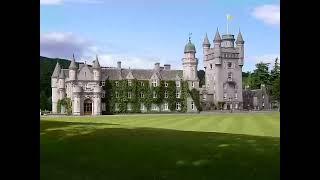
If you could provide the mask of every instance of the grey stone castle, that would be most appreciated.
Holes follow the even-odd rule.
[[[68,69],[62,69],[58,63],[57,64],[52,75],[51,83],[52,87],[52,113],[58,113],[58,101],[67,97],[71,99],[72,111],[72,115],[100,115],[106,106],[101,99],[109,95],[102,89],[106,80],[127,80],[129,86],[133,79],[140,80],[148,80],[150,86],[159,86],[161,80],[172,80],[176,82],[176,98],[180,98],[180,82],[184,81],[188,82],[189,89],[196,88],[200,93],[200,97],[202,101],[218,105],[220,102],[224,109],[243,109],[242,84],[242,68],[244,61],[244,41],[240,31],[236,40],[232,34],[220,35],[217,29],[214,39],[212,48],[207,35],[204,37],[203,48],[204,58],[203,60],[205,72],[205,85],[199,88],[199,79],[197,75],[198,61],[196,57],[196,49],[189,37],[189,41],[185,46],[182,60],[183,70],[172,70],[169,64],[164,64],[163,68],[156,62],[153,69],[125,69],[121,67],[121,62],[119,61],[117,67],[113,68],[105,68],[100,66],[98,58],[94,60],[92,65],[84,64],[80,64],[78,68],[74,58],[73,58]],[[197,112],[197,109],[191,97],[187,97],[187,112]],[[170,111],[167,103],[163,103],[160,107],[153,104],[151,109],[154,111]],[[147,112],[143,104],[141,104],[141,112]],[[176,106],[177,111],[181,106],[177,101]],[[131,109],[130,104],[127,109]],[[64,107],[60,107],[62,112]]]

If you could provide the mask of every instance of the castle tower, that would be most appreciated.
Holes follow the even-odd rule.
[[[59,96],[60,94],[59,98],[61,101],[64,97],[65,99],[65,76],[63,70],[60,70],[59,79],[58,77],[59,86],[58,84],[59,90]]]
[[[73,58],[69,66],[69,79],[70,81],[74,81],[77,80],[77,68],[78,70],[75,60],[74,55],[73,53]]]
[[[242,37],[241,31],[239,29],[239,33],[237,37],[236,44],[237,47],[239,52],[239,66],[243,66],[244,60],[243,62],[244,58],[244,41]]]
[[[184,58],[182,58],[183,66],[183,76],[184,80],[195,82],[192,84],[194,85],[192,86],[198,88],[198,79],[197,72],[198,60],[195,56],[196,50],[194,45],[191,41],[189,36],[189,40],[188,42],[185,46],[184,51]],[[197,85],[194,84],[195,83],[197,83]]]
[[[51,78],[52,95],[52,113],[56,114],[57,112],[57,104],[59,97],[58,84],[58,80],[59,74],[61,70],[61,68],[58,62],[57,63],[55,67],[54,71]]]
[[[101,78],[101,67],[98,60],[98,56],[96,56],[96,59],[93,64],[93,71],[94,75],[93,80],[96,81],[100,82]]]
[[[205,57],[207,55],[211,45],[208,38],[207,33],[206,34],[202,45],[203,47],[203,53]]]

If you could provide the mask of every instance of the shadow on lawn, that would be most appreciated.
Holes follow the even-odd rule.
[[[165,129],[149,128],[134,128],[117,124],[77,123],[49,121],[41,121],[41,151],[40,155],[41,171],[41,179],[80,179],[92,179],[96,180],[103,179],[113,180],[138,179],[181,179],[186,180],[197,179],[244,179],[248,180],[257,179],[261,180],[268,179],[280,179],[280,155],[279,138],[232,134],[207,132],[183,131]]]

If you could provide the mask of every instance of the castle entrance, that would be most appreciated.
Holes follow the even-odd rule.
[[[90,99],[86,99],[84,102],[84,115],[92,115],[92,101]]]

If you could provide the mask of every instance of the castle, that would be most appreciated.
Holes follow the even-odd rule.
[[[74,58],[72,60],[68,69],[61,69],[60,65],[57,63],[51,78],[52,94],[52,113],[65,112],[65,107],[57,102],[67,98],[71,99],[72,111],[72,115],[101,115],[106,109],[106,102],[104,102],[104,98],[112,95],[107,93],[104,87],[107,80],[115,83],[116,91],[112,96],[118,98],[118,94],[122,92],[121,86],[118,86],[118,82],[125,80],[128,87],[132,86],[132,82],[136,80],[140,82],[139,86],[144,86],[154,88],[161,86],[168,87],[168,81],[175,81],[175,99],[180,100],[182,93],[182,82],[187,83],[188,89],[196,89],[199,95],[201,101],[220,106],[225,109],[243,109],[242,84],[242,68],[244,61],[244,41],[240,31],[236,40],[232,34],[226,34],[221,37],[217,28],[212,48],[206,33],[203,44],[203,51],[204,57],[203,61],[205,73],[205,85],[199,88],[199,79],[197,75],[198,61],[196,57],[196,49],[190,38],[184,49],[184,56],[182,59],[183,70],[172,70],[170,64],[166,64],[162,67],[156,62],[153,69],[125,69],[121,67],[121,62],[119,61],[116,68],[105,68],[100,66],[98,58],[94,60],[92,65],[84,64],[77,65]],[[180,111],[182,106],[180,101],[175,102],[175,106],[173,109],[164,98],[168,98],[168,92],[164,91],[165,94],[160,96],[165,100],[159,104],[151,104],[149,109],[152,111],[160,112]],[[186,96],[183,107],[184,106],[187,112],[198,112],[194,99],[190,96]],[[146,108],[144,103],[141,103],[140,112],[148,112],[148,108]],[[126,103],[126,110],[130,111],[132,107],[131,103]],[[125,96],[130,99],[133,96],[131,92],[126,92]],[[115,110],[119,109],[119,103],[113,104]],[[141,98],[145,98],[143,92],[137,92]],[[158,99],[157,94],[153,91],[153,98]]]

